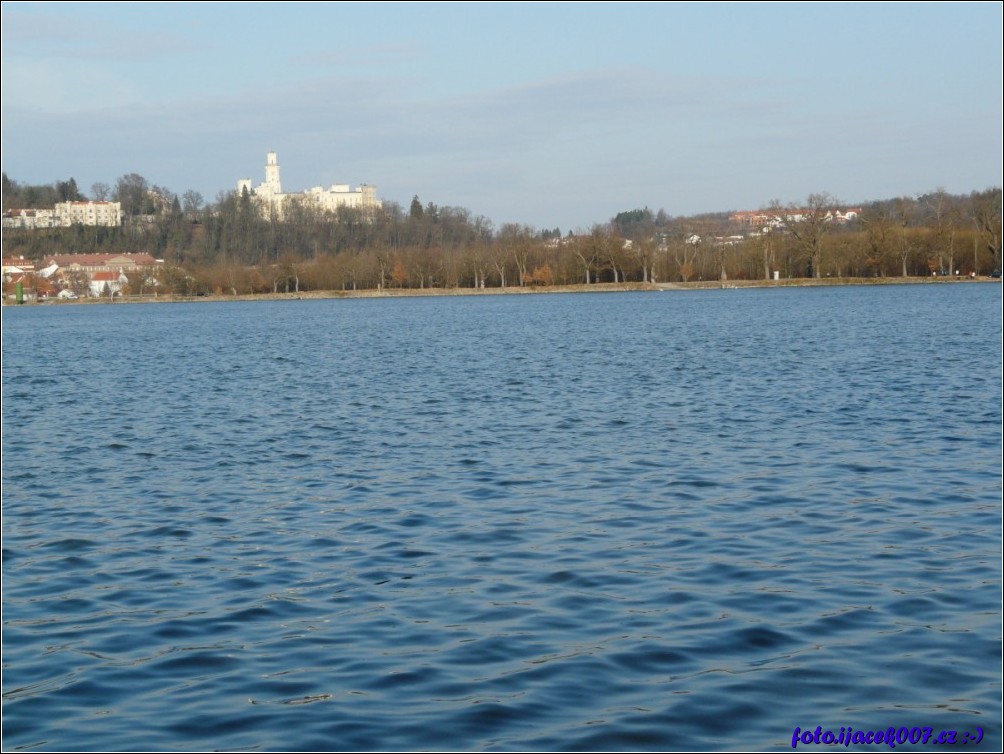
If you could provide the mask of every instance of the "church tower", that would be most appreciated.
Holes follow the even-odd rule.
[[[280,171],[280,167],[277,160],[277,154],[273,151],[267,153],[265,172],[265,186],[267,186],[270,193],[274,195],[281,194]]]

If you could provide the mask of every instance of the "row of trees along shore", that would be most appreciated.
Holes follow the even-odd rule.
[[[91,199],[121,201],[125,220],[121,227],[72,226],[68,228],[4,230],[4,255],[39,260],[51,254],[147,252],[166,263],[158,281],[160,292],[242,294],[287,291],[407,288],[476,288],[604,283],[766,279],[777,271],[782,278],[922,276],[956,274],[998,275],[1001,265],[1001,188],[954,195],[938,190],[927,194],[864,203],[857,218],[842,224],[825,219],[840,206],[829,194],[814,194],[802,203],[786,205],[774,201],[760,213],[783,220],[784,227],[759,235],[730,221],[730,212],[671,218],[664,210],[634,209],[575,234],[511,223],[498,226],[462,208],[424,203],[416,196],[407,209],[391,201],[375,212],[344,208],[332,213],[295,200],[286,204],[282,216],[263,214],[251,195],[223,191],[209,204],[194,190],[179,196],[132,173],[120,178],[114,187],[95,183]],[[49,186],[23,186],[3,176],[3,210],[86,199],[72,178]]]

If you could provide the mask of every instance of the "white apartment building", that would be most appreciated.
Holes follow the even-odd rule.
[[[267,212],[273,207],[281,218],[283,204],[292,199],[299,198],[310,202],[320,209],[327,211],[334,211],[340,207],[364,209],[379,209],[383,203],[376,197],[376,187],[364,184],[353,190],[348,184],[334,184],[327,188],[317,186],[299,193],[282,193],[280,171],[276,152],[272,151],[267,153],[265,169],[265,181],[256,187],[252,187],[252,180],[248,178],[238,180],[236,189],[239,194],[245,190],[261,202],[263,212]]]
[[[101,226],[116,227],[122,224],[121,204],[117,202],[102,202],[77,201],[59,203],[52,209],[11,209],[3,213],[3,228],[37,229],[59,227],[69,227],[75,224],[87,226]]]
[[[121,202],[95,201],[75,201],[56,204],[54,210],[58,224],[66,228],[77,223],[86,226],[99,226],[116,227],[122,224]]]
[[[11,209],[3,212],[2,225],[3,229],[32,229],[57,227],[54,209]]]

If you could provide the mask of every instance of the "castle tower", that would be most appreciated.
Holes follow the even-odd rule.
[[[277,160],[277,154],[273,151],[267,153],[265,172],[265,185],[272,194],[281,194],[280,171],[280,167]]]

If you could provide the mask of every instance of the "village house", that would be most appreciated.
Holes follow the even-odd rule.
[[[89,294],[94,297],[109,296],[113,296],[121,293],[123,287],[129,283],[128,277],[123,272],[107,271],[99,271],[93,273],[90,278],[89,285]]]
[[[163,264],[163,260],[159,260],[144,252],[124,254],[86,254],[52,255],[44,258],[39,274],[42,278],[55,281],[61,288],[80,287],[79,293],[84,293],[83,284],[86,279],[87,291],[92,295],[99,296],[103,294],[120,292],[125,284],[130,283],[130,276],[142,280],[142,285],[157,284],[154,276]]]
[[[2,277],[5,294],[10,294],[19,283],[26,288],[30,286],[35,272],[35,268],[34,263],[26,259],[22,256],[17,257],[2,258]]]
[[[7,276],[14,275],[18,275],[31,274],[35,272],[35,264],[30,260],[26,259],[22,256],[16,257],[6,257],[2,259],[2,272],[5,282],[10,282]]]
[[[808,209],[782,210],[776,212],[769,210],[743,211],[733,213],[729,218],[732,223],[754,228],[777,227],[783,226],[785,219],[792,222],[802,222],[809,213]],[[826,217],[827,221],[839,224],[845,224],[858,218],[861,212],[861,208],[849,208],[828,211]],[[778,212],[787,212],[783,219]]]

